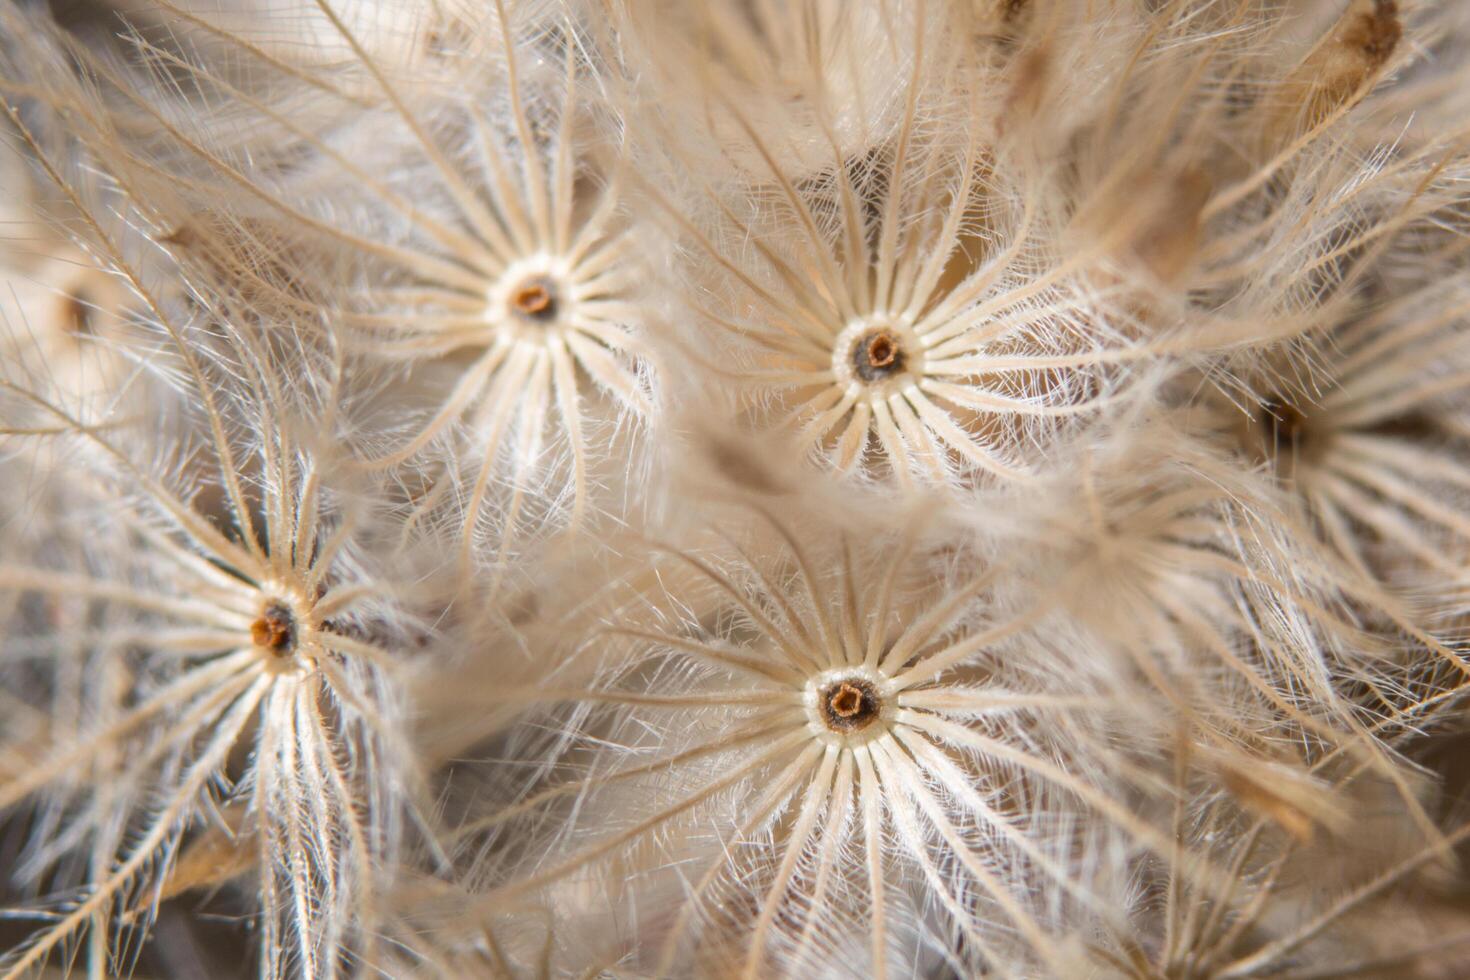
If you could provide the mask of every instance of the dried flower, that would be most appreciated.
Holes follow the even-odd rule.
[[[459,977],[992,975],[1038,977],[1459,976],[1466,973],[1463,840],[1470,427],[1465,416],[1470,159],[1470,12],[1421,0],[700,0],[74,0],[0,5],[0,904],[0,979],[59,974]]]

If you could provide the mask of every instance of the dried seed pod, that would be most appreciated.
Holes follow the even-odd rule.
[[[528,786],[512,780],[502,809],[464,827],[484,866],[486,916],[543,905],[579,943],[556,956],[621,959],[651,976],[715,976],[716,953],[724,976],[816,976],[837,948],[850,975],[894,976],[911,970],[918,950],[943,948],[945,934],[964,937],[948,958],[957,972],[1073,976],[1071,954],[1049,940],[1061,907],[1082,918],[1121,899],[1110,890],[1124,878],[1109,858],[1132,848],[1164,856],[1173,846],[1157,829],[1164,810],[1136,796],[1112,736],[1108,696],[1040,650],[1019,639],[1034,614],[995,605],[997,572],[968,572],[954,582],[935,567],[929,543],[915,535],[847,534],[812,518],[801,534],[765,514],[758,534],[721,552],[680,552],[675,561],[696,571],[691,594],[713,593],[720,612],[693,620],[686,596],[656,598],[658,629],[608,631],[640,641],[639,653],[586,688],[497,689],[491,697],[542,702],[552,718],[573,710],[576,724],[555,733],[559,761]],[[1131,715],[1131,745],[1148,740],[1147,725]],[[599,659],[604,641],[599,635],[580,654]],[[550,818],[574,800],[576,812],[566,824]]]
[[[1268,146],[1276,148],[1320,124],[1335,112],[1354,103],[1362,98],[1396,49],[1403,32],[1396,0],[1354,0],[1331,29],[1279,85],[1274,99],[1276,116],[1266,131]]]

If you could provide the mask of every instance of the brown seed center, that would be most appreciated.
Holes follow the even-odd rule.
[[[854,347],[852,358],[854,370],[863,381],[870,382],[879,381],[897,374],[903,370],[905,358],[897,337],[889,330],[879,329],[864,335]]]
[[[1308,420],[1306,415],[1292,405],[1268,400],[1262,407],[1259,418],[1267,443],[1278,451],[1293,451],[1298,449],[1308,434]]]
[[[839,688],[837,692],[832,695],[829,702],[833,713],[844,718],[851,718],[861,712],[863,701],[863,693],[851,684],[844,683]]]
[[[837,682],[824,689],[820,696],[823,720],[829,729],[841,733],[856,732],[868,726],[880,713],[880,701],[878,693],[869,681],[856,678]]]
[[[1280,479],[1292,480],[1303,466],[1316,466],[1331,446],[1333,438],[1331,428],[1285,399],[1269,398],[1258,405],[1245,427],[1243,448],[1259,462],[1269,465]]]
[[[511,304],[517,312],[529,318],[541,321],[549,320],[556,315],[556,304],[555,297],[549,284],[543,280],[537,279],[522,284],[512,293]]]
[[[261,616],[251,625],[251,636],[255,646],[282,658],[289,657],[295,652],[297,641],[297,623],[294,615],[287,606],[279,602],[272,602],[266,606]]]
[[[64,300],[63,327],[69,333],[76,336],[86,336],[94,332],[92,303],[86,293],[79,293],[68,294]]]
[[[898,348],[893,338],[885,333],[880,333],[869,341],[867,350],[869,363],[873,368],[882,368],[891,366],[898,359]]]

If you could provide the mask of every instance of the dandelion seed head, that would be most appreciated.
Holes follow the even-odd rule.
[[[688,555],[680,559],[706,581],[689,600],[711,585],[724,600],[700,614],[692,636],[628,630],[647,646],[631,661],[591,688],[564,696],[579,711],[576,727],[557,736],[564,758],[541,788],[515,790],[506,809],[484,822],[503,834],[512,825],[578,842],[546,858],[517,846],[499,862],[487,902],[513,906],[539,893],[571,923],[606,921],[586,900],[584,881],[614,875],[634,906],[668,886],[677,896],[666,913],[628,916],[626,956],[654,975],[681,975],[714,949],[730,949],[739,976],[804,975],[831,949],[844,947],[873,976],[895,968],[895,951],[957,929],[975,946],[954,960],[966,969],[1062,958],[1042,939],[1056,907],[1103,885],[1051,861],[1052,847],[1086,849],[1088,870],[1108,864],[1100,842],[1137,834],[1145,847],[1160,839],[1093,789],[1071,755],[1093,746],[1056,743],[1041,719],[1055,712],[1104,739],[1107,726],[1089,694],[1037,687],[1027,646],[1009,639],[1026,625],[992,604],[991,578],[952,583],[934,578],[927,540],[873,534],[821,553],[802,546],[808,530],[783,532],[782,561],[738,549],[728,566]],[[926,917],[909,885],[921,879],[937,889],[939,907]],[[574,797],[579,801],[570,829],[558,830],[551,809]],[[603,761],[587,766],[575,761],[584,747],[606,749]],[[993,913],[1009,924],[993,935],[976,923]],[[654,618],[688,621],[685,601]],[[1021,813],[1021,799],[1037,801],[1045,813]],[[1053,751],[1069,761],[1059,767],[1041,759]],[[955,809],[940,801],[948,792],[964,802]]]
[[[1470,563],[1470,347],[1466,342],[1466,12],[1426,0],[605,0],[85,0],[86,24],[53,3],[0,3],[0,187],[0,326],[0,464],[38,507],[0,501],[0,816],[28,842],[14,875],[40,925],[0,962],[0,980],[85,960],[88,975],[125,971],[164,901],[227,883],[249,899],[262,977],[451,976],[1238,976],[1419,966],[1413,894],[1469,835],[1415,763],[1465,697],[1465,572]],[[3,161],[9,143],[53,186],[37,199]],[[1464,915],[1445,912],[1422,942],[1462,943]],[[138,30],[97,30],[122,11]]]

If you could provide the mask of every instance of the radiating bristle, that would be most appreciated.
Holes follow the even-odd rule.
[[[37,976],[553,977],[1452,977],[1470,963],[1463,740],[1470,647],[1470,12],[1430,0],[29,0],[0,6],[0,907],[0,980]]]

